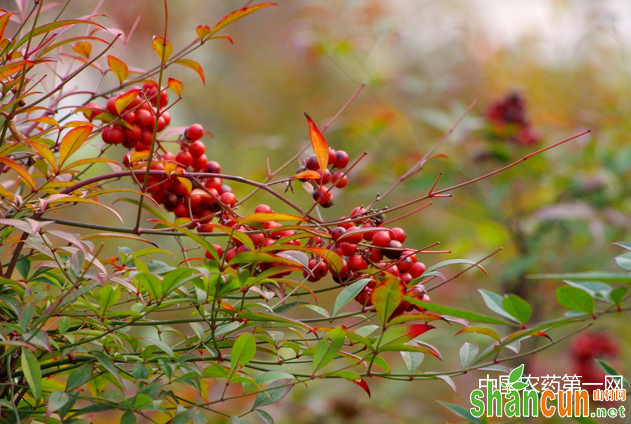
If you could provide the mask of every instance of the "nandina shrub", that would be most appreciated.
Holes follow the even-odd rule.
[[[229,14],[212,27],[200,25],[191,44],[176,52],[168,40],[167,26],[149,43],[158,56],[152,69],[139,71],[111,53],[121,35],[110,35],[95,17],[42,22],[44,2],[37,2],[24,14],[2,11],[0,18],[0,75],[2,82],[0,161],[4,175],[0,187],[3,260],[0,293],[0,380],[2,421],[87,422],[96,412],[118,411],[122,423],[135,423],[139,418],[159,422],[206,422],[219,414],[238,424],[252,411],[264,422],[274,422],[263,408],[284,398],[295,385],[313,380],[335,379],[357,385],[370,394],[368,377],[402,380],[439,379],[454,387],[453,377],[477,369],[509,371],[503,363],[536,351],[516,352],[520,342],[534,336],[550,338],[550,331],[628,309],[621,306],[626,292],[618,288],[605,297],[588,287],[564,286],[556,294],[569,315],[552,321],[531,323],[531,306],[515,294],[504,296],[482,290],[483,299],[495,316],[434,302],[431,293],[474,267],[484,271],[480,262],[456,259],[435,263],[423,255],[435,246],[408,246],[406,230],[392,224],[400,217],[421,211],[427,204],[393,218],[393,214],[432,198],[448,197],[450,191],[502,170],[447,188],[428,187],[428,193],[404,204],[378,209],[370,205],[337,212],[336,219],[324,220],[319,209],[333,207],[336,194],[353,181],[353,168],[361,159],[328,145],[323,133],[308,115],[305,130],[312,140],[295,158],[312,149],[294,173],[286,162],[261,182],[233,175],[206,149],[210,134],[202,122],[171,129],[170,111],[180,101],[184,84],[167,74],[178,64],[195,70],[204,82],[203,68],[187,55],[211,40],[231,38],[217,33],[234,21],[273,4],[251,5]],[[455,334],[479,333],[493,340],[482,348],[466,341],[458,352],[446,351],[423,340],[427,331]],[[89,69],[119,82],[109,89],[71,88],[76,76]],[[463,367],[450,371],[435,371],[431,361],[422,362],[425,355],[441,360],[444,355],[459,356]],[[121,220],[120,226],[109,226],[90,218],[95,206]],[[282,209],[248,203],[254,191],[283,203]],[[136,207],[131,222],[125,221],[112,197]],[[420,170],[431,157],[432,150],[381,197]],[[106,256],[93,239],[119,244],[116,257]],[[318,304],[318,293],[338,290],[334,305]],[[401,373],[391,370],[392,352],[399,352],[407,369]],[[176,255],[155,240],[177,240],[182,248]],[[62,59],[73,64],[61,74],[47,71]],[[236,184],[251,187],[251,194],[240,198],[231,189]],[[68,110],[63,104],[77,94],[88,97]],[[223,406],[244,399],[237,417]],[[96,157],[76,158],[90,146],[98,148]],[[458,264],[467,267],[448,276],[442,268]],[[87,36],[66,36],[75,27],[87,31]],[[59,218],[62,210],[71,208],[73,219]],[[143,249],[129,249],[130,242],[147,244]],[[511,166],[566,140],[523,157]],[[100,172],[99,164],[111,165],[112,172]],[[316,317],[303,318],[305,308]],[[135,188],[120,188],[121,180]]]

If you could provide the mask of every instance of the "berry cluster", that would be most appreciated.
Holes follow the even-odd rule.
[[[109,98],[106,105],[106,111],[115,117],[113,125],[104,127],[101,133],[101,137],[106,144],[121,144],[128,149],[134,149],[138,151],[149,151],[153,137],[153,131],[157,121],[157,131],[160,132],[170,124],[171,120],[169,112],[162,110],[168,103],[168,94],[164,88],[160,93],[160,114],[156,109],[158,98],[158,88],[155,82],[146,82],[142,88],[136,86],[131,88],[128,92]],[[88,118],[99,119],[99,115],[103,112],[98,104],[91,103],[86,106],[92,109],[92,113]]]
[[[417,260],[416,251],[402,247],[407,234],[399,227],[389,228],[383,227],[383,215],[375,211],[366,211],[362,206],[352,210],[349,220],[332,230],[330,234],[332,241],[328,248],[342,257],[343,267],[339,270],[330,269],[334,281],[343,284],[362,278],[370,278],[370,282],[365,287],[354,299],[365,307],[372,306],[371,296],[374,289],[382,280],[394,278],[398,280],[402,290],[409,296],[418,298],[424,301],[431,301],[422,285],[418,284],[408,287],[408,283],[422,275],[426,269],[425,265]],[[316,281],[327,275],[328,267],[325,262],[312,259],[304,276],[310,281]],[[394,317],[418,308],[404,300],[391,317]]]
[[[571,344],[570,351],[573,367],[572,372],[576,375],[580,375],[582,383],[602,383],[604,380],[604,373],[594,360],[604,356],[615,357],[619,355],[619,345],[606,333],[590,332],[592,333],[584,333],[575,338]]]
[[[348,183],[348,179],[343,170],[349,163],[349,156],[345,151],[341,150],[336,151],[329,147],[329,151],[328,164],[339,171],[332,172],[328,168],[321,170],[316,155],[312,155],[306,160],[304,165],[298,168],[296,174],[309,170],[314,171],[319,174],[320,178],[308,180],[313,184],[313,190],[312,194],[314,201],[326,208],[331,207],[334,203],[334,199],[331,192],[331,188],[334,187],[341,189],[345,187]],[[325,185],[331,183],[330,188]]]
[[[504,97],[493,102],[486,112],[486,118],[491,125],[491,135],[496,138],[512,141],[524,146],[538,144],[541,139],[532,128],[526,116],[525,101],[522,95],[516,92],[512,92]]]

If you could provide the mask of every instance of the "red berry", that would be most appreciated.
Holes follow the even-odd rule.
[[[161,159],[166,162],[172,162],[176,160],[176,156],[169,152],[165,152],[165,153],[161,155]]]
[[[357,248],[357,244],[353,244],[348,242],[341,242],[340,245],[343,255],[348,257],[353,256],[356,252]]]
[[[363,237],[361,233],[354,233],[356,234],[347,235],[343,240],[349,243],[356,244],[360,243],[362,241]],[[359,230],[359,227],[353,225],[347,229],[347,232],[350,232]]]
[[[106,106],[106,108],[108,112],[112,114],[117,115],[118,113],[115,106],[115,102],[117,99],[117,97],[112,97],[107,101]]]
[[[122,144],[125,139],[125,134],[122,128],[118,126],[113,126],[109,132],[108,137],[110,144]]]
[[[255,209],[255,213],[271,213],[272,211],[271,207],[265,204],[260,204],[262,205],[258,205]]]
[[[341,171],[338,171],[331,175],[331,181],[335,187],[340,188],[340,189],[345,187],[348,183],[348,179],[346,175]]]
[[[372,244],[375,246],[382,247],[388,247],[391,241],[391,237],[389,232],[385,231],[377,231],[373,236],[372,240]]]
[[[402,243],[404,243],[406,239],[406,234],[404,230],[398,227],[396,227],[391,229],[394,234],[394,239]]]
[[[354,255],[349,258],[347,262],[349,270],[354,272],[362,270],[367,268],[367,264],[363,257],[359,255]]]
[[[205,167],[207,163],[207,158],[205,154],[202,155],[198,157],[194,157],[192,164],[192,168],[196,171],[202,171]]]
[[[383,257],[383,253],[381,249],[377,248],[370,248],[369,251],[369,256],[368,258],[371,262],[376,263],[381,261]]]
[[[166,126],[166,123],[165,119],[161,116],[159,119],[158,117],[157,132],[161,132]]]
[[[171,116],[169,112],[168,111],[164,111],[161,116],[163,117],[167,126],[170,125],[171,121]]]
[[[322,205],[323,205],[328,202],[331,198],[331,194],[326,187],[322,186],[319,186],[313,191],[312,196],[315,201]]]
[[[206,147],[203,142],[199,141],[201,140],[196,140],[190,144],[188,150],[191,154],[194,157],[198,157],[202,156],[205,152],[206,151]]]
[[[109,133],[111,129],[110,127],[106,127],[102,129],[101,134],[102,140],[107,144],[111,144],[110,140],[109,139]]]
[[[180,151],[176,156],[176,161],[181,165],[186,168],[190,166],[193,162],[193,156],[187,151]]]
[[[225,205],[231,207],[231,208],[235,206],[236,202],[236,196],[231,192],[224,192],[219,198],[220,201]]]
[[[123,117],[124,121],[131,125],[132,124],[134,124],[136,117],[134,112],[127,112]]]
[[[209,161],[206,166],[205,172],[210,173],[214,173],[218,174],[221,173],[221,168],[219,163],[215,161]]]
[[[314,170],[314,171],[320,168],[316,155],[311,155],[307,160],[305,166],[310,170]]]
[[[214,226],[213,228],[212,224],[203,224],[198,227],[197,228],[197,232],[204,233],[209,233],[213,232]]]
[[[321,185],[327,184],[331,179],[331,172],[327,169],[324,170],[324,174],[319,168],[315,171],[322,176],[316,181],[316,182]]]
[[[195,141],[200,139],[204,136],[204,131],[203,127],[199,124],[193,124],[186,130],[185,135],[187,139]]]
[[[174,214],[178,217],[188,217],[189,215],[189,210],[186,204],[182,203],[179,203],[174,210]]]
[[[344,151],[340,150],[336,152],[336,158],[334,162],[334,167],[340,169],[344,168],[348,165],[349,159],[349,158],[348,154]]]
[[[135,123],[141,126],[142,127],[150,127],[153,123],[155,118],[153,114],[148,110],[144,109],[138,109],[135,113]]]
[[[426,270],[426,269],[425,265],[421,262],[416,262],[410,268],[408,272],[412,275],[413,278],[417,278],[421,276]]]
[[[332,237],[334,241],[337,241],[339,237],[346,233],[346,229],[342,227],[335,227],[331,233],[331,237]]]
[[[329,153],[328,160],[328,164],[330,165],[334,163],[336,159],[336,152],[333,148],[329,147],[328,151]]]
[[[387,249],[384,249],[384,254],[387,258],[395,260],[400,258],[402,254],[402,243],[396,240],[392,240],[389,245]]]

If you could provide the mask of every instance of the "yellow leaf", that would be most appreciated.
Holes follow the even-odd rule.
[[[180,81],[176,79],[172,78],[168,78],[168,86],[179,96],[177,97],[181,97],[181,93],[183,88],[183,83]]]
[[[46,116],[42,117],[41,117],[34,119],[27,120],[26,122],[37,122],[57,127],[59,126],[59,123],[54,119],[50,117]]]
[[[120,115],[131,102],[137,97],[140,90],[131,90],[122,94],[116,98],[115,103],[115,107],[118,114]]]
[[[205,78],[203,70],[200,64],[197,62],[193,60],[189,59],[179,59],[174,62],[176,63],[190,68],[197,72],[202,80],[203,84],[205,84]]]
[[[92,47],[91,44],[85,41],[79,41],[72,46],[72,49],[77,53],[83,56],[88,59],[89,59],[91,52]]]
[[[83,145],[90,135],[92,131],[92,126],[88,125],[84,125],[72,129],[64,136],[60,144],[59,153],[60,151],[59,160],[59,166],[61,167],[66,160]]]
[[[129,70],[126,64],[122,61],[114,56],[107,55],[108,64],[115,75],[121,84],[126,80],[129,75]]]
[[[210,33],[210,35],[214,34],[224,27],[241,18],[247,15],[265,7],[270,6],[275,6],[278,4],[272,3],[265,3],[257,5],[243,8],[235,11],[227,15],[218,22],[215,26]]]
[[[200,42],[204,41],[204,40],[210,33],[210,27],[206,25],[198,25],[196,29],[197,34]]]
[[[188,178],[178,177],[177,178],[186,188],[189,193],[191,192],[193,187],[191,182]]]
[[[165,63],[172,54],[173,47],[169,41],[160,36],[155,36],[152,43],[152,47],[160,59],[163,60],[163,54]]]
[[[40,143],[33,141],[26,141],[26,143],[30,145],[36,152],[40,154],[53,169],[57,169],[57,165],[55,157],[48,147]]]

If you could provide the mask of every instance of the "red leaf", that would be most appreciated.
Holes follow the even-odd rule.
[[[359,386],[360,387],[368,394],[369,398],[371,397],[371,393],[368,385],[364,379],[362,378],[363,379],[353,381],[353,383]]]
[[[126,80],[129,75],[129,70],[126,64],[122,61],[114,56],[108,55],[108,64],[115,75],[121,84]]]
[[[200,64],[197,62],[193,60],[189,59],[179,59],[174,62],[176,63],[190,68],[197,72],[202,80],[202,81],[205,85],[205,78],[203,70]]]
[[[305,115],[308,121],[310,135],[312,147],[316,155],[320,169],[323,170],[327,167],[328,163],[329,151],[328,145],[325,139],[311,118],[305,112]]]
[[[534,333],[532,333],[532,335],[542,337],[544,337],[548,339],[552,342],[553,341],[551,337],[543,332],[542,331],[538,331]]]
[[[3,35],[7,25],[11,16],[15,14],[14,12],[6,12],[5,10],[5,14],[3,14],[0,18],[0,40],[5,37]]]
[[[226,26],[243,17],[258,10],[268,6],[276,6],[276,3],[266,3],[257,5],[243,8],[235,11],[227,15],[218,22],[213,28],[209,35],[214,34]]]

